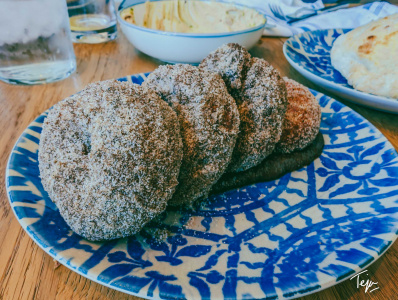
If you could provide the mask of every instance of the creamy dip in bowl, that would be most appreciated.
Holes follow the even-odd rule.
[[[265,20],[264,16],[254,9],[229,3],[209,1],[179,1],[168,0],[167,1],[147,2],[125,9],[120,14],[122,19],[132,24],[146,28],[170,32],[189,33],[217,33],[230,32],[244,30],[264,24]]]
[[[126,0],[120,5],[118,13],[118,21],[123,32],[129,41],[139,50],[155,58],[168,62],[197,64],[213,50],[226,43],[239,43],[248,49],[255,45],[261,36],[266,22],[264,14],[258,9],[230,3],[214,1],[184,1],[178,0],[154,1],[150,2],[141,0]]]

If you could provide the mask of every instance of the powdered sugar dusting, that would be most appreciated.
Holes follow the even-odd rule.
[[[62,216],[71,228],[77,233],[91,240],[97,240],[117,238],[135,234],[149,221],[164,210],[176,187],[182,156],[182,146],[177,117],[173,110],[152,91],[134,84],[115,81],[107,81],[91,84],[81,92],[58,103],[50,111],[44,123],[39,148],[39,165],[43,186],[59,209]]]
[[[179,119],[183,144],[184,155],[179,178],[179,185],[173,198],[169,201],[170,205],[192,204],[196,199],[207,197],[210,188],[222,175],[230,161],[235,144],[239,129],[239,114],[234,99],[229,95],[226,87],[221,77],[217,74],[188,65],[161,66],[148,76],[144,86],[154,89],[176,112]]]
[[[213,52],[203,60],[200,67],[221,74],[237,103],[241,121],[240,128],[240,132],[228,171],[241,171],[246,170],[258,164],[273,152],[274,148],[280,137],[282,129],[282,124],[287,106],[286,89],[284,82],[276,69],[263,59],[255,58],[251,58],[249,53],[241,46],[237,44],[227,44]]]

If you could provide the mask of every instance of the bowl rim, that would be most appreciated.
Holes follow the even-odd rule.
[[[137,2],[129,6],[121,8],[125,0],[120,4],[117,10],[117,18],[120,24],[142,31],[166,36],[186,37],[195,38],[218,38],[242,34],[246,33],[250,33],[258,30],[264,28],[267,22],[267,16],[262,10],[258,8],[226,1],[219,0],[215,1],[205,0],[204,1],[198,0],[194,1],[209,2],[216,2],[228,4],[231,4],[235,6],[253,9],[259,13],[264,17],[264,22],[259,25],[242,30],[237,31],[214,33],[187,33],[166,31],[151,29],[140,26],[127,22],[121,18],[120,14],[124,10],[137,5],[144,4],[148,0],[138,0]],[[168,1],[170,0],[152,0],[149,2],[157,2]]]

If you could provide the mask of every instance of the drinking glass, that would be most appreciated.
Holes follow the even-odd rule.
[[[68,10],[73,42],[78,43],[99,43],[109,41],[115,39],[117,35],[116,15],[113,0],[67,0]]]
[[[38,84],[51,82],[63,79],[70,75],[76,68],[76,61],[70,35],[69,23],[66,4],[63,0],[0,0],[0,80],[10,83],[17,84]]]

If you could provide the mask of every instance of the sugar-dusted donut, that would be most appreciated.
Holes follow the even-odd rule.
[[[91,84],[81,92],[58,103],[50,110],[44,123],[39,146],[39,168],[43,186],[67,223],[75,232],[90,240],[100,240],[124,237],[137,233],[146,223],[165,210],[167,203],[176,188],[182,157],[182,145],[177,115],[156,93],[138,85],[113,81],[106,81]]]
[[[286,84],[288,101],[287,112],[283,124],[281,137],[276,147],[276,152],[285,153],[290,153],[297,150],[301,150],[308,146],[315,138],[319,132],[321,119],[321,108],[318,102],[312,93],[303,85],[291,79],[284,77],[284,80]]]
[[[285,84],[278,71],[270,65],[267,61],[257,58],[251,58],[249,53],[241,46],[237,44],[225,44],[210,54],[200,63],[200,68],[208,70],[220,74],[225,81],[231,94],[237,103],[241,121],[240,126],[240,131],[232,159],[231,163],[228,168],[228,172],[243,171],[257,165],[269,155],[273,152],[276,144],[279,140],[282,130],[282,125],[286,110],[287,102]]]
[[[178,116],[183,144],[183,160],[179,177],[179,184],[176,191],[169,204],[173,206],[182,205],[190,205],[197,199],[207,197],[212,186],[225,171],[230,161],[239,129],[239,113],[234,99],[230,96],[222,79],[218,74],[209,72],[190,65],[169,65],[161,66],[148,76],[143,85],[156,91],[176,112]]]

